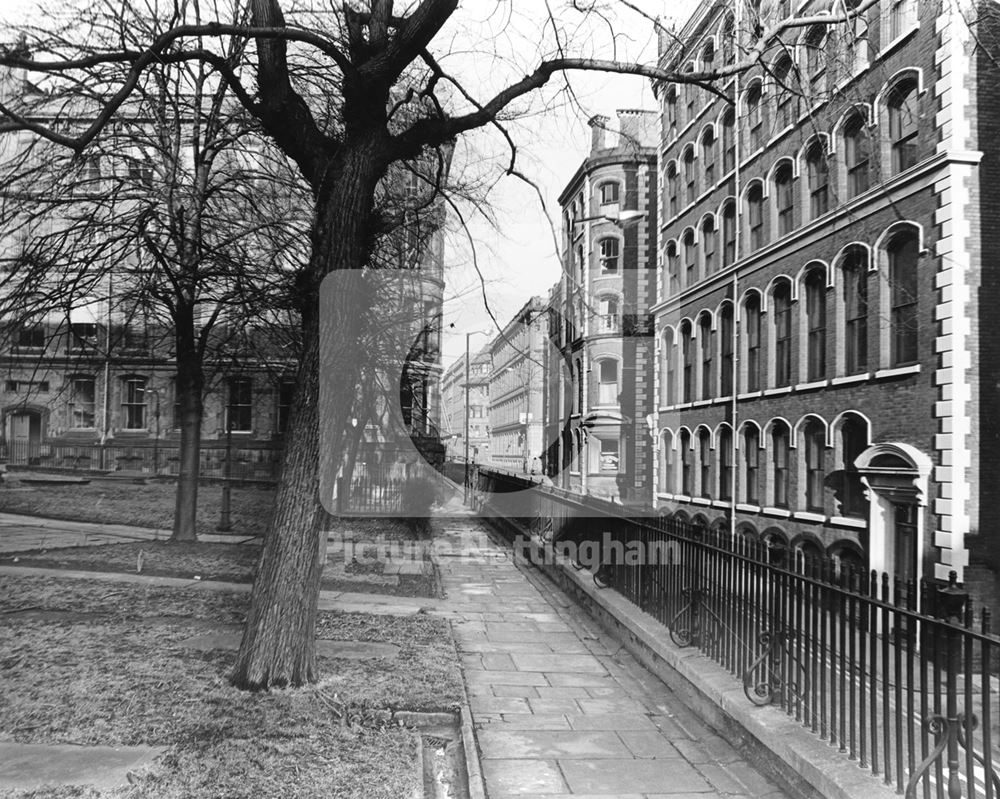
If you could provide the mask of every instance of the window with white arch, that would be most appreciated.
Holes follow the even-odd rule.
[[[598,188],[600,205],[619,204],[619,184],[615,181],[604,181]]]
[[[827,295],[826,278],[823,270],[814,268],[808,273],[804,282],[806,305],[806,380],[812,382],[826,378],[826,335],[827,323],[826,300]]]
[[[676,350],[673,331],[668,328],[664,334],[662,341],[662,360],[663,368],[661,374],[661,405],[668,406],[675,404],[677,395]]]
[[[727,501],[732,500],[733,474],[733,438],[731,428],[723,427],[719,430],[717,444],[718,459],[718,491],[717,495],[720,500]]]
[[[802,429],[801,434],[804,453],[803,463],[804,471],[804,496],[806,510],[814,512],[823,512],[824,508],[826,433],[824,425],[818,419],[810,419]]]
[[[618,271],[620,254],[619,249],[619,242],[617,238],[608,237],[600,240],[598,244],[599,248],[599,258],[601,271],[607,273],[614,273]]]
[[[866,518],[868,513],[868,506],[859,472],[854,465],[855,461],[869,445],[867,425],[861,417],[849,413],[842,421],[838,433],[840,462],[837,467],[842,471],[839,489],[840,515],[845,517]]]
[[[700,371],[701,399],[706,400],[710,399],[714,396],[713,345],[712,321],[709,315],[705,313],[700,320],[698,334],[701,360]]]
[[[890,366],[899,366],[915,363],[918,357],[918,276],[919,242],[915,231],[908,230],[893,237],[886,248],[888,266],[887,270],[889,309]]]
[[[598,404],[608,406],[617,404],[619,391],[619,366],[617,360],[610,358],[605,358],[597,362],[598,372]]]
[[[840,288],[843,324],[843,343],[841,348],[844,360],[844,373],[848,375],[862,373],[868,370],[868,322],[869,304],[868,289],[869,271],[867,250],[857,247],[847,251],[840,261]]]

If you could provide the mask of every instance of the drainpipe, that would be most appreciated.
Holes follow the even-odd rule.
[[[110,393],[111,371],[112,316],[113,298],[113,272],[109,272],[108,283],[108,310],[106,324],[105,357],[104,372],[103,403],[103,417],[102,432],[100,441],[101,447],[101,455],[100,460],[102,469],[106,468],[104,447],[111,436],[110,430],[111,424]]]
[[[738,499],[740,463],[739,458],[741,451],[738,433],[738,406],[740,359],[740,334],[741,316],[738,291],[739,286],[738,267],[741,256],[743,213],[740,197],[741,181],[741,138],[738,134],[741,75],[738,71],[734,77],[734,96],[737,104],[734,119],[733,137],[734,141],[734,191],[735,205],[734,270],[732,276],[733,323],[732,328],[732,360],[731,443],[731,490],[730,527],[731,539],[735,541],[737,525],[736,510]],[[738,49],[736,40],[741,29],[741,3],[735,3],[732,51],[735,59]]]

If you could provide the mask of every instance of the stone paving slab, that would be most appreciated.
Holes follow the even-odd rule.
[[[452,506],[447,524],[435,523],[438,564],[447,600],[433,612],[451,619],[462,665],[488,793],[491,799],[634,797],[684,799],[724,796],[739,799],[757,796],[779,799],[785,795],[688,710],[656,677],[648,673],[616,642],[603,634],[594,621],[543,577],[515,563],[500,543],[489,543],[489,531],[468,513],[464,523],[453,517],[462,511]],[[490,557],[476,556],[476,542],[489,549]],[[448,557],[449,546],[464,557]]]
[[[564,767],[564,777],[568,783],[572,793],[610,793],[616,791],[639,793],[680,793],[715,792],[705,777],[690,764],[680,759],[674,759],[666,761],[635,759],[626,759],[574,762],[570,764],[559,763]]]
[[[109,790],[127,784],[127,773],[151,764],[156,757],[163,752],[163,748],[138,746],[124,747],[0,743],[0,789],[15,790],[33,790],[49,785],[89,785],[101,790]]]

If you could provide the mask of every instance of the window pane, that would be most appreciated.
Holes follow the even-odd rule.
[[[890,251],[890,268],[889,273],[891,304],[892,364],[897,365],[914,362],[917,358],[917,268],[918,247],[916,239],[911,237],[894,244]]]

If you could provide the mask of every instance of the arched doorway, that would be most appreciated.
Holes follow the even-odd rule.
[[[898,443],[881,443],[870,446],[855,459],[855,466],[870,495],[867,556],[869,570],[897,575],[901,580],[918,582],[923,574],[923,534],[927,497],[927,484],[932,465],[929,457],[911,445]]]

